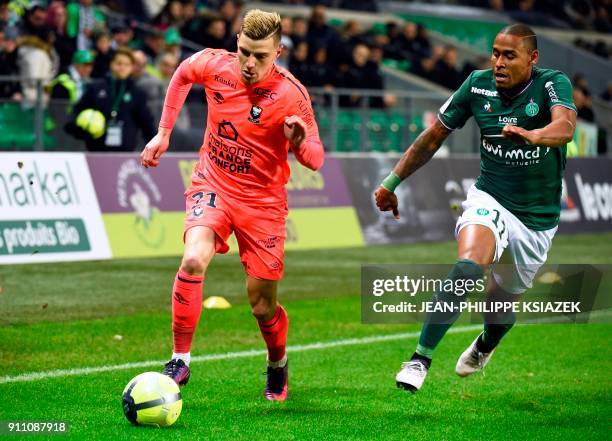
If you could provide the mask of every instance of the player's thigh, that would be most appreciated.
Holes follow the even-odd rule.
[[[455,231],[459,247],[459,258],[468,258],[482,264],[488,264],[499,261],[508,243],[509,232],[506,219],[507,213],[495,199],[483,192],[473,188],[468,192],[468,196],[462,205],[464,211],[457,221]]]
[[[244,266],[247,275],[256,279],[273,281],[282,279],[284,265],[284,244],[286,236],[286,212],[281,210],[269,210],[243,209],[242,212],[236,213],[235,235],[239,246],[240,259]]]
[[[558,228],[542,231],[533,231],[524,226],[517,218],[511,224],[512,236],[505,254],[498,265],[493,269],[493,276],[497,284],[504,290],[513,294],[521,294],[532,287],[534,279],[539,269],[546,261],[548,252],[552,244],[552,240]]]
[[[190,230],[196,227],[206,227],[212,230],[216,234],[214,246],[215,253],[225,254],[229,249],[227,242],[233,228],[231,218],[229,214],[232,207],[232,203],[205,183],[193,180],[192,184],[185,193],[186,211],[184,223],[184,239],[186,243],[187,235]]]

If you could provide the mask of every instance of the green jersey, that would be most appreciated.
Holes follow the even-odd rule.
[[[556,106],[563,106],[576,111],[573,101],[571,84],[567,76],[558,71],[534,67],[531,80],[520,93],[510,100],[503,98],[496,89],[494,77],[491,69],[474,71],[440,109],[438,116],[443,125],[452,130],[463,126],[470,116],[474,116],[481,132],[481,171],[476,183],[477,188],[488,193],[532,230],[546,230],[554,227],[559,223],[562,177],[566,161],[566,146],[556,148],[534,145],[516,145],[510,140],[501,136],[502,128],[507,124],[521,127],[527,130],[542,128],[551,123],[551,109]]]

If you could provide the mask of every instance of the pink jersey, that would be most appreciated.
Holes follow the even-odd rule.
[[[309,97],[304,87],[285,69],[275,66],[266,78],[252,85],[245,84],[241,78],[238,54],[216,49],[206,49],[183,61],[173,76],[167,92],[160,127],[171,129],[190,89],[192,84],[204,84],[208,105],[207,126],[200,152],[200,160],[196,170],[197,175],[223,194],[263,206],[271,206],[287,202],[285,186],[291,174],[287,160],[290,145],[283,132],[285,117],[295,115],[301,117],[307,125],[307,138],[294,154],[300,163],[315,171],[323,165],[323,150]]]

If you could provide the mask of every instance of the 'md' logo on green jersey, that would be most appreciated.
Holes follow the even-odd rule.
[[[532,117],[538,114],[539,110],[539,105],[532,100],[534,99],[530,99],[530,102],[526,105],[525,110],[526,115],[530,117]]]

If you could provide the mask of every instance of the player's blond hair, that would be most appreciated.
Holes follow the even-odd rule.
[[[279,14],[275,12],[267,12],[257,9],[249,10],[242,21],[241,33],[253,40],[264,40],[273,37],[276,44],[280,43],[281,37],[281,18]]]

